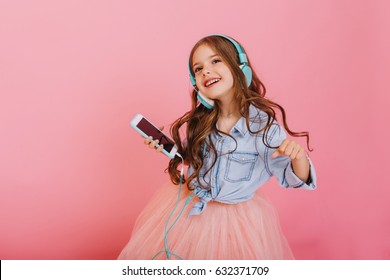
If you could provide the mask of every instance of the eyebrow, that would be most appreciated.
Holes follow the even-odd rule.
[[[208,60],[220,55],[217,54],[215,54],[210,56],[209,55]],[[199,64],[199,62],[197,62],[193,64],[192,67],[193,68]]]

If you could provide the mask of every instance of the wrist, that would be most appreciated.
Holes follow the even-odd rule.
[[[310,168],[310,164],[308,158],[305,156],[302,157],[298,159],[298,158],[291,160],[292,168],[294,174],[304,182],[307,182],[309,179]]]

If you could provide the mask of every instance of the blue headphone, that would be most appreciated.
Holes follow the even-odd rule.
[[[229,41],[234,45],[238,54],[240,65],[240,67],[243,72],[246,79],[247,86],[249,87],[251,83],[252,79],[252,71],[248,64],[247,56],[246,55],[241,45],[231,38],[228,37],[220,34],[213,34],[209,36],[218,36],[228,40]],[[209,109],[213,109],[214,105],[214,101],[207,98],[199,91],[197,91],[197,97],[200,102],[207,108]],[[190,80],[192,85],[195,87],[196,85],[196,81],[195,76],[192,70],[190,63],[189,64]]]

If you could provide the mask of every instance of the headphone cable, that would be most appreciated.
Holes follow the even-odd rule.
[[[173,214],[178,206],[180,199],[180,195],[182,187],[183,180],[184,174],[184,160],[182,156],[178,153],[176,153],[176,156],[180,157],[182,161],[182,163],[180,175],[180,183],[178,191],[178,197],[174,207],[169,216],[165,225],[164,230],[164,250],[159,251],[156,255],[153,256],[152,260],[153,260],[162,253],[166,253],[165,254],[168,260],[170,260],[172,255],[182,260],[184,259],[180,256],[169,250],[168,235],[171,230],[181,216],[184,210],[191,200],[193,196],[193,193],[191,193],[184,203],[184,205],[179,214],[173,222],[171,226],[170,225],[168,229],[169,222]]]

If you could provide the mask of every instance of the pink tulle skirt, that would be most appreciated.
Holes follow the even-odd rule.
[[[282,233],[277,215],[272,205],[258,191],[252,200],[236,204],[225,204],[217,202],[209,202],[204,212],[197,216],[188,216],[189,212],[198,199],[195,195],[183,211],[182,215],[167,235],[167,247],[172,253],[168,256],[172,259],[211,259],[215,260],[226,259],[294,259],[293,255],[287,241]],[[177,201],[179,187],[172,184],[167,184],[158,191],[138,217],[133,230],[131,238],[117,259],[167,259],[167,254],[162,252],[164,248],[164,230],[167,220]],[[179,205],[170,220],[170,226],[178,215],[190,193],[184,185],[181,191]]]

